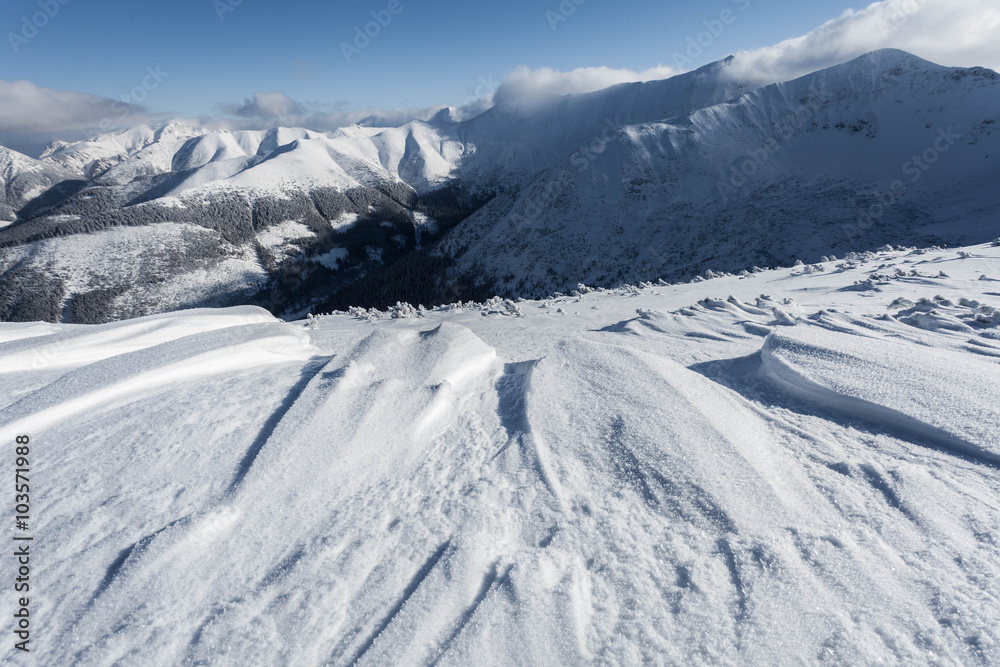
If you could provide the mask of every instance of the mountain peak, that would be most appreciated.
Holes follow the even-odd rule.
[[[928,69],[944,69],[943,67],[914,55],[906,51],[895,48],[884,48],[865,53],[849,62],[869,62],[877,67],[888,68],[899,66],[907,66]]]

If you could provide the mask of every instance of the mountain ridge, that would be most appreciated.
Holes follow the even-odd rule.
[[[988,155],[1000,153],[992,127],[1000,117],[1000,76],[981,68],[944,68],[899,50],[884,49],[790,81],[768,82],[741,77],[734,57],[661,81],[622,84],[592,93],[526,100],[504,99],[474,118],[456,122],[450,113],[389,128],[353,126],[327,133],[298,128],[208,131],[177,120],[52,147],[30,164],[66,179],[65,191],[50,181],[34,202],[15,201],[10,210],[24,215],[0,230],[0,277],[15,269],[47,272],[68,285],[58,302],[96,290],[143,290],[69,262],[57,251],[34,252],[40,242],[53,249],[81,233],[118,237],[123,227],[147,227],[153,256],[193,255],[210,278],[219,262],[242,265],[231,300],[261,299],[273,311],[286,314],[319,305],[389,305],[347,302],[362,297],[336,294],[358,280],[389,280],[391,265],[408,257],[406,275],[417,273],[439,286],[421,298],[439,300],[492,290],[507,296],[539,296],[583,282],[605,284],[653,279],[686,280],[709,269],[730,271],[900,243],[975,243],[994,238],[998,232]],[[198,245],[165,250],[155,239],[157,223],[181,225]],[[273,246],[261,242],[262,234],[277,225],[297,233]],[[904,190],[891,189],[908,168],[919,176]],[[935,150],[933,169],[910,158]],[[205,304],[198,288],[182,304]],[[186,268],[165,279],[182,284]],[[219,234],[213,243],[199,229]],[[0,318],[18,318],[9,307]],[[419,290],[401,292],[418,301]]]

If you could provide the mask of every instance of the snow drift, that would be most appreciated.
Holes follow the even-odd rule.
[[[892,662],[990,664],[1000,661],[1000,526],[997,376],[1000,351],[997,278],[1000,248],[980,246],[961,251],[888,250],[843,261],[681,285],[598,291],[499,308],[467,304],[394,318],[326,316],[304,323],[281,323],[257,308],[190,311],[107,326],[0,324],[0,440],[32,436],[34,653],[46,664],[471,664]],[[0,614],[10,618],[12,596],[1,597]]]

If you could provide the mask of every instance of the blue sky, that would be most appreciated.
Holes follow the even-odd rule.
[[[994,0],[882,0],[852,5],[846,0],[812,4],[787,0],[705,0],[700,2],[577,0],[515,0],[487,3],[417,0],[347,0],[339,3],[297,0],[0,0],[0,144],[36,156],[54,139],[75,140],[142,123],[159,123],[170,117],[200,118],[205,127],[260,128],[286,125],[325,131],[362,121],[370,110],[383,112],[380,123],[391,125],[430,117],[443,105],[462,106],[481,96],[480,102],[462,110],[467,117],[495,102],[491,88],[505,82],[495,95],[521,97],[594,91],[624,81],[660,79],[741,52],[726,72],[756,81],[783,81],[852,59],[872,50],[894,46],[945,66],[984,66],[1000,71],[1000,5]],[[367,43],[354,41],[358,30],[379,30]],[[363,47],[345,57],[344,43]],[[674,55],[694,56],[678,63]],[[380,14],[385,27],[373,23]]]
[[[0,80],[24,79],[47,88],[88,92],[117,100],[141,83],[148,67],[159,67],[170,76],[141,100],[150,109],[188,115],[219,114],[223,103],[239,102],[256,91],[281,91],[298,101],[315,103],[327,111],[461,104],[485,81],[499,81],[516,66],[549,67],[561,70],[598,66],[642,70],[658,64],[673,66],[674,56],[725,10],[734,11],[734,21],[694,60],[697,66],[738,51],[763,47],[806,32],[844,12],[849,2],[804,3],[787,0],[716,0],[705,2],[618,2],[587,0],[579,5],[565,2],[576,9],[553,28],[547,10],[561,15],[559,0],[512,0],[484,3],[457,1],[399,0],[401,9],[370,43],[347,63],[340,44],[353,41],[356,27],[373,20],[370,12],[386,10],[389,0],[352,0],[337,3],[300,0],[278,2],[226,0],[174,0],[167,2],[108,0],[70,0],[14,54],[8,33],[22,33],[23,19],[40,11],[39,0],[2,0],[0,23],[5,38],[0,46]]]

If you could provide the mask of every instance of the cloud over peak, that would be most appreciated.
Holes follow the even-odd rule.
[[[303,106],[280,91],[273,92],[254,92],[252,98],[246,98],[242,104],[228,104],[223,106],[224,113],[243,118],[266,119],[278,119],[293,116],[300,116],[306,113]]]
[[[31,153],[37,152],[55,137],[83,138],[87,134],[94,134],[158,119],[159,116],[149,113],[141,106],[86,93],[49,89],[27,81],[0,81],[0,145]]]
[[[523,66],[514,69],[504,80],[494,94],[494,100],[499,101],[507,99],[534,99],[554,95],[579,94],[601,90],[620,83],[666,79],[681,72],[673,68],[659,65],[640,72],[626,69],[616,69],[605,67],[592,67],[580,68],[565,72],[545,67],[534,69]]]
[[[885,48],[897,48],[944,66],[982,66],[1000,71],[1000,7],[995,0],[884,0],[870,4],[862,10],[850,10],[804,35],[783,41],[775,45],[737,54],[730,71],[736,74],[751,74],[777,81],[788,80],[853,59],[868,52]]]

